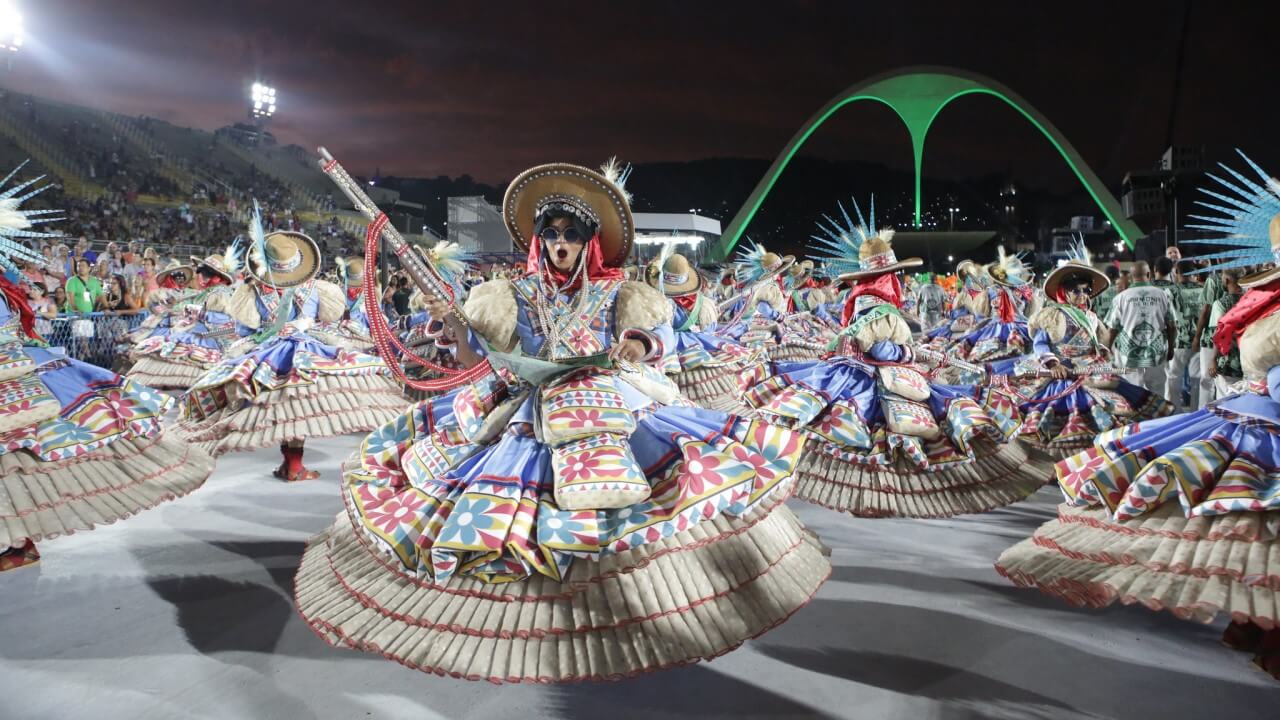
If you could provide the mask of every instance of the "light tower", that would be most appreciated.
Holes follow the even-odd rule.
[[[25,33],[23,17],[13,0],[0,0],[0,52],[4,53],[6,69],[11,69],[14,55],[22,48],[25,38]]]
[[[266,124],[275,113],[277,108],[277,91],[275,87],[258,82],[254,82],[251,87],[249,115],[258,129],[257,141],[260,142]]]

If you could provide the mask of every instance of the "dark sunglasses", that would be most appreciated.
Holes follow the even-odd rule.
[[[580,244],[586,242],[586,239],[575,227],[571,226],[566,228],[562,232],[553,227],[546,227],[540,232],[539,236],[545,243],[549,245],[561,240],[570,244]]]

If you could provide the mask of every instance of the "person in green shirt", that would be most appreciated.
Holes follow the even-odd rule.
[[[1216,347],[1211,347],[1212,362],[1207,371],[1214,383],[1214,393],[1216,397],[1225,397],[1231,393],[1231,386],[1244,378],[1238,345],[1233,342],[1230,351],[1224,355],[1218,354]],[[1220,319],[1229,312],[1243,296],[1244,291],[1237,282],[1242,273],[1237,269],[1223,270],[1223,294],[1212,303],[1210,319],[1210,335],[1215,330]]]
[[[103,293],[103,288],[101,283],[97,278],[90,275],[90,263],[84,259],[79,259],[76,264],[76,275],[66,281],[65,287],[67,298],[65,311],[71,313],[87,314],[93,311],[96,306],[97,300]]]
[[[1225,287],[1218,272],[1206,273],[1205,282],[1201,292],[1201,304],[1199,308],[1199,317],[1193,337],[1197,340],[1200,370],[1198,409],[1202,409],[1215,398],[1215,388],[1214,377],[1210,369],[1215,364],[1212,338],[1213,330],[1209,323],[1214,303],[1225,294]]]
[[[1194,329],[1193,321],[1189,316],[1193,309],[1185,307],[1185,299],[1177,281],[1175,261],[1167,255],[1156,260],[1154,264],[1154,279],[1151,284],[1165,292],[1170,298],[1169,309],[1177,331],[1171,358],[1167,364],[1164,395],[1177,409],[1182,407],[1182,391],[1184,376],[1192,352],[1190,339]]]
[[[1096,296],[1092,302],[1092,311],[1101,319],[1105,319],[1108,315],[1113,301],[1117,293],[1123,289],[1120,285],[1120,269],[1114,265],[1107,265],[1104,270],[1109,282],[1108,286],[1103,292]]]

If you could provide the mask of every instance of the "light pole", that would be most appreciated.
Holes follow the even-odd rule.
[[[275,113],[277,106],[277,88],[258,82],[254,82],[251,87],[249,115],[253,120],[258,129],[257,144],[260,143],[266,123]]]
[[[21,13],[12,0],[0,0],[0,52],[4,52],[6,69],[11,71],[13,58],[23,45],[25,38],[24,21]]]

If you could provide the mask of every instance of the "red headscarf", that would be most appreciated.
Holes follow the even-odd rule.
[[[1276,279],[1265,285],[1248,290],[1242,298],[1219,321],[1213,339],[1219,353],[1225,355],[1230,351],[1231,347],[1252,323],[1265,317],[1280,309],[1280,279]]]
[[[622,280],[624,276],[621,268],[604,266],[599,234],[595,234],[588,242],[583,250],[586,254],[587,267],[584,272],[571,286],[562,288],[566,291],[575,291],[580,287],[583,279],[592,280]],[[543,262],[543,247],[539,237],[535,235],[530,240],[526,264],[526,272],[537,275],[541,269],[544,279],[553,286],[559,288],[569,281],[572,274],[559,271],[549,262]]]
[[[671,298],[676,304],[687,312],[691,312],[697,303],[699,295],[696,291],[685,295],[677,296]]]
[[[853,317],[856,298],[862,295],[872,295],[880,298],[900,309],[902,304],[902,287],[901,282],[896,273],[886,273],[873,278],[856,281],[846,301],[842,314],[842,324],[847,326]]]
[[[35,314],[31,308],[25,292],[2,274],[0,274],[0,291],[11,310],[17,314],[23,331],[30,337],[34,339],[41,339],[34,329]]]

